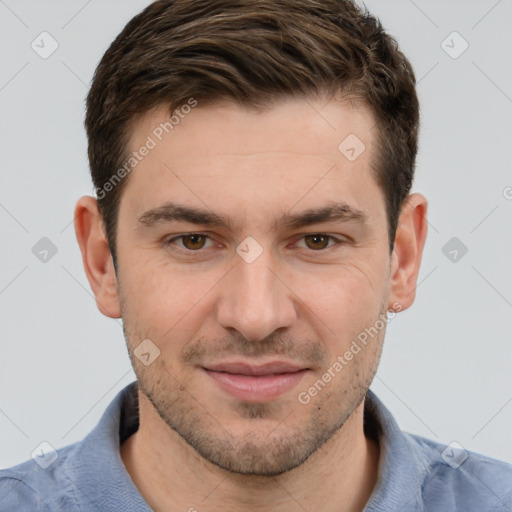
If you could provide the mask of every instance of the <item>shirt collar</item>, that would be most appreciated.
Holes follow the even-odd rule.
[[[98,424],[81,443],[77,443],[73,456],[69,458],[63,468],[65,475],[72,483],[75,488],[76,497],[80,504],[88,507],[95,506],[99,510],[107,512],[116,512],[120,510],[130,510],[147,511],[151,510],[136,488],[123,463],[120,453],[120,444],[138,429],[139,424],[137,383],[133,382],[120,391],[104,412]],[[427,451],[422,449],[421,445],[408,434],[402,432],[392,415],[374,393],[370,389],[366,395],[364,415],[365,434],[377,438],[380,448],[379,474],[376,486],[365,508],[365,512],[373,512],[407,510],[423,510],[419,506],[421,499],[420,491],[429,466]]]
[[[378,480],[373,492],[364,510],[365,512],[398,511],[423,511],[421,490],[432,462],[431,448],[418,442],[418,438],[402,431],[391,413],[370,389],[366,395],[364,416],[366,432],[366,423],[370,424],[377,432],[380,449]]]
[[[132,382],[117,394],[105,411],[96,427],[86,436],[82,442],[76,445],[76,451],[67,461],[63,468],[67,476],[71,481],[76,489],[75,494],[79,503],[84,510],[90,510],[92,506],[103,512],[118,512],[122,510],[152,511],[138,491],[125,467],[120,454],[120,448],[121,442],[138,429],[138,407],[137,382]]]

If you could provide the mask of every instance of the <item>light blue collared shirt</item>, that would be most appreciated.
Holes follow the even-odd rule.
[[[466,452],[462,448],[443,445],[428,439],[401,431],[392,415],[373,392],[369,390],[365,404],[365,432],[377,436],[380,447],[379,475],[377,484],[363,512],[512,512],[512,465],[472,452]],[[45,455],[37,462],[32,459],[11,468],[0,471],[0,512],[48,512],[52,511],[79,512],[138,512],[151,510],[136,488],[123,464],[120,454],[120,444],[138,429],[137,394],[136,381],[121,391],[107,408],[96,427],[81,441]]]

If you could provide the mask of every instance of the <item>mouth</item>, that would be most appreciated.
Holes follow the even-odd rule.
[[[293,389],[310,369],[282,361],[275,361],[260,365],[252,365],[240,362],[223,363],[202,368],[209,377],[225,392],[233,397],[243,401],[256,403],[270,401]]]

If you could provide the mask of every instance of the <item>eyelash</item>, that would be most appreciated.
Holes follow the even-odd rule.
[[[327,252],[328,250],[333,248],[337,245],[342,245],[348,243],[344,240],[340,239],[328,234],[320,232],[315,232],[313,233],[309,233],[301,236],[298,240],[301,240],[308,236],[321,236],[326,237],[335,242],[334,244],[327,247],[323,249],[310,249],[311,252],[316,253]],[[185,237],[194,235],[206,237],[208,239],[213,241],[211,237],[205,233],[196,232],[186,233],[172,237],[164,241],[164,246],[171,246],[177,240],[182,239]],[[195,250],[188,249],[184,247],[180,247],[179,250],[185,254],[191,256],[195,254],[199,254],[208,248],[203,248]],[[308,249],[306,246],[302,249]]]

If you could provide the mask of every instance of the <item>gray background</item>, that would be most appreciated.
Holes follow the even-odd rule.
[[[512,462],[511,310],[512,306],[512,145],[510,141],[512,118],[512,0],[414,0],[370,1],[366,3],[397,39],[415,67],[422,110],[421,146],[414,190],[424,193],[430,201],[430,225],[415,306],[390,321],[381,366],[372,388],[396,416],[402,428],[446,444],[456,441],[464,447]],[[55,1],[0,0],[0,37],[2,61],[0,72],[1,143],[0,224],[2,243],[0,274],[1,346],[0,359],[0,467],[6,467],[26,459],[43,440],[57,448],[79,440],[91,430],[114,395],[134,378],[122,335],[121,321],[104,318],[98,311],[84,273],[72,223],[74,205],[79,196],[92,193],[86,157],[86,140],[83,126],[84,100],[95,67],[105,50],[127,21],[149,3],[145,1],[79,0]],[[58,49],[45,60],[30,47],[33,40],[42,47],[40,32],[47,31],[58,43]],[[43,236],[49,238],[59,251],[42,263],[31,250]],[[443,249],[453,236],[459,240]],[[470,47],[459,57],[466,40]],[[461,243],[469,250],[464,256]]]

